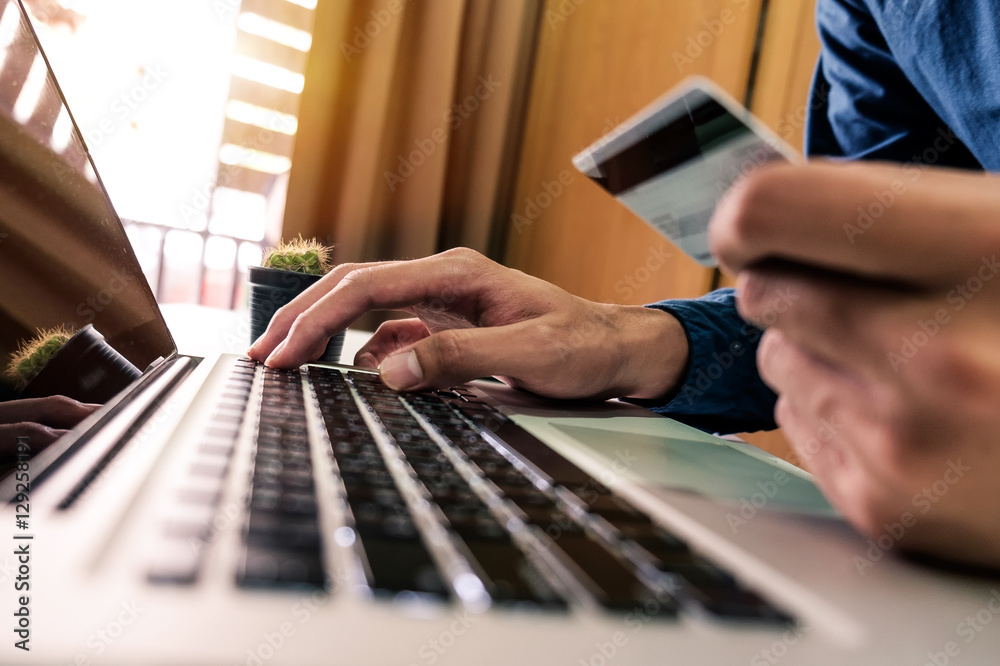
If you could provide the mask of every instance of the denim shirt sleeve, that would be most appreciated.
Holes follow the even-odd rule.
[[[646,306],[669,312],[682,323],[689,345],[689,361],[684,380],[677,392],[665,402],[629,400],[659,413],[707,431],[723,433],[747,432],[775,428],[773,412],[777,396],[760,378],[756,364],[756,354],[761,336],[761,330],[742,320],[736,310],[735,290],[721,289],[695,300],[668,300]]]
[[[924,166],[947,166],[969,169],[1000,170],[1000,44],[1000,13],[995,0],[816,0],[817,26],[822,45],[810,99],[805,148],[808,155],[852,159],[889,161]]]

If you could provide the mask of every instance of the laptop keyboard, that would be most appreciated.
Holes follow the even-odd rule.
[[[225,399],[247,389],[247,378],[259,374],[262,392],[237,584],[244,587],[332,587],[338,572],[330,571],[320,524],[306,404],[312,400],[324,426],[343,521],[330,536],[335,544],[352,549],[363,570],[364,581],[376,596],[395,598],[402,595],[459,603],[474,609],[514,605],[564,611],[569,606],[596,605],[611,611],[640,610],[644,615],[671,618],[682,608],[719,617],[787,622],[790,618],[548,446],[463,387],[430,393],[402,394],[386,388],[374,374],[311,366],[301,372],[268,369],[244,359],[237,361]],[[149,573],[153,582],[190,583],[197,579],[197,571],[171,577],[154,570]]]

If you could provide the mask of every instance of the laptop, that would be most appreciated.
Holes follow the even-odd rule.
[[[650,664],[992,663],[1000,652],[1000,584],[993,580],[923,567],[887,553],[888,544],[859,536],[825,503],[808,474],[739,441],[715,437],[629,404],[549,402],[486,380],[424,394],[398,394],[383,387],[375,374],[345,365],[308,365],[293,371],[269,370],[233,353],[197,357],[178,351],[18,0],[0,0],[0,285],[3,354],[31,328],[91,324],[143,375],[69,433],[42,451],[20,450],[15,472],[2,482],[6,500],[0,509],[0,613],[6,620],[0,662],[15,664],[567,664],[587,666]],[[31,68],[45,67],[46,81],[35,109],[17,101]]]

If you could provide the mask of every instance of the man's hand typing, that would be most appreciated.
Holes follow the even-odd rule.
[[[460,249],[413,261],[341,265],[275,315],[266,333],[248,350],[251,357],[275,367],[294,367],[318,357],[329,338],[369,310],[403,310],[414,318],[384,323],[354,360],[359,366],[379,369],[385,383],[402,391],[447,386],[487,375],[499,376],[510,384],[548,397],[599,399],[624,396],[653,399],[668,395],[679,381],[687,363],[687,342],[680,322],[665,312],[640,307],[600,304],[576,297],[549,283],[502,266],[469,249]]]

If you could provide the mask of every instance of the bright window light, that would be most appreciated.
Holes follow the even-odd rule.
[[[203,240],[197,233],[178,231],[169,231],[166,235],[164,241],[164,254],[168,264],[195,265],[200,264]]]
[[[244,167],[275,175],[287,172],[290,168],[291,162],[290,158],[231,144],[224,144],[219,151],[219,159],[222,164]]]
[[[239,14],[237,25],[239,29],[247,33],[259,36],[285,45],[303,52],[308,52],[311,46],[312,38],[310,33],[253,13],[248,12]]]
[[[26,123],[30,118],[36,107],[43,90],[46,79],[47,69],[43,58],[39,54],[34,61],[12,111],[14,118],[21,123]]]
[[[7,56],[7,51],[14,39],[16,35],[19,18],[19,12],[15,3],[9,1],[0,18],[0,70]]]
[[[266,219],[267,201],[263,195],[230,188],[220,187],[216,189],[213,201],[213,215],[209,227],[210,232],[255,241],[263,239]]]
[[[224,270],[233,268],[236,257],[237,249],[236,242],[231,239],[213,236],[208,238],[205,245],[205,266],[210,269]]]
[[[317,0],[287,0],[290,2],[308,9],[313,10],[316,8]]]
[[[297,130],[297,118],[291,114],[287,114],[263,107],[251,104],[238,100],[230,100],[227,105],[226,116],[230,119],[289,135],[294,135]]]
[[[304,85],[304,75],[292,72],[280,67],[244,56],[238,55],[233,58],[232,74],[297,94],[302,92]]]
[[[262,253],[259,245],[252,243],[241,243],[238,255],[238,264],[241,270],[245,272],[248,266],[259,266],[262,261]]]
[[[92,11],[95,4],[95,0],[59,0],[59,4],[66,9],[72,10],[84,16],[89,15]]]
[[[94,169],[93,165],[89,159],[84,163],[83,170],[84,175],[91,183],[98,184],[98,179]]]
[[[53,128],[51,140],[51,146],[56,153],[63,153],[70,144],[72,126],[69,114],[65,106],[61,106],[61,109]]]

